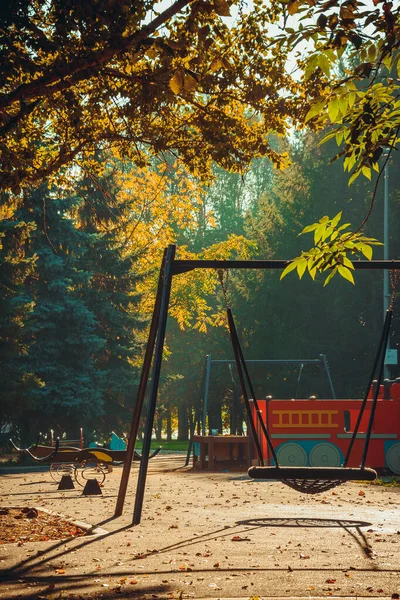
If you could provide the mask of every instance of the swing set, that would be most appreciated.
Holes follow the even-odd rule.
[[[259,466],[250,467],[248,475],[255,479],[278,480],[301,492],[313,494],[323,492],[347,481],[374,480],[377,476],[376,471],[366,467],[366,462],[380,386],[382,380],[387,344],[389,337],[393,311],[395,277],[393,277],[392,294],[372,370],[344,462],[340,467],[294,467],[280,465],[267,428],[263,420],[239,341],[233,316],[227,295],[228,274],[230,269],[272,269],[283,270],[289,262],[283,260],[232,260],[179,260],[175,258],[176,246],[172,244],[165,249],[159,277],[157,292],[131,426],[114,516],[120,516],[123,510],[138,430],[151,368],[152,369],[148,408],[137,485],[133,518],[133,524],[140,524],[145,489],[158,390],[172,281],[174,276],[199,268],[216,270],[219,276],[225,301],[230,338],[251,434],[257,451]],[[374,389],[370,414],[360,466],[356,468],[347,466],[367,403],[374,380],[378,380]],[[388,260],[360,261],[352,262],[355,270],[389,270],[393,272],[400,270],[400,261]],[[263,433],[274,464],[265,466],[262,448],[256,427],[256,422]]]

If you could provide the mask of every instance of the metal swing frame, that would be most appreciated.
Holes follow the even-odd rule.
[[[150,374],[152,372],[147,415],[136,492],[133,520],[133,524],[139,524],[141,519],[150,452],[150,448],[156,407],[169,305],[173,277],[199,268],[215,270],[238,269],[273,270],[282,270],[291,262],[286,260],[180,260],[175,258],[176,250],[176,245],[169,245],[164,252],[159,277],[156,297],[136,400],[133,412],[126,453],[118,494],[114,516],[120,516],[123,511],[132,462],[134,458],[135,444],[139,428],[139,424]],[[353,262],[354,270],[400,270],[400,260],[375,260],[371,261],[361,260]]]
[[[299,492],[311,494],[322,493],[347,481],[375,480],[377,476],[376,471],[365,466],[367,457],[381,381],[383,374],[385,356],[393,313],[391,307],[387,312],[375,359],[363,400],[343,465],[339,467],[309,467],[281,466],[274,448],[267,428],[262,418],[255,395],[252,383],[242,351],[231,310],[227,304],[227,314],[229,330],[244,401],[248,414],[249,422],[261,466],[255,466],[248,469],[248,474],[251,478],[258,479],[279,480]],[[373,396],[371,411],[361,461],[359,468],[351,468],[347,466],[367,403],[369,395],[375,376],[377,376],[376,384]],[[275,463],[272,467],[264,465],[263,453],[255,428],[255,419],[259,423]],[[253,400],[256,415],[254,419],[250,409],[248,388]]]

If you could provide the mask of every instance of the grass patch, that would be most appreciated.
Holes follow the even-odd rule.
[[[187,452],[189,441],[180,441],[174,440],[170,441],[164,440],[159,441],[152,439],[151,444],[151,451],[152,451],[161,446],[163,450],[168,451],[183,452]],[[136,450],[140,452],[142,448],[142,442],[137,440],[135,447]]]
[[[400,477],[396,476],[380,476],[375,480],[371,482],[369,482],[373,485],[387,487],[400,487]]]

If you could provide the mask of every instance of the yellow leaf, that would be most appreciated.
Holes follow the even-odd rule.
[[[288,11],[290,15],[293,15],[297,13],[299,8],[300,3],[298,0],[294,0],[288,4]]]
[[[311,106],[305,118],[305,123],[306,123],[312,118],[320,114],[325,106],[325,100],[323,100]]]
[[[347,257],[348,256],[343,255],[342,257],[343,265],[352,270],[355,268],[353,264]]]
[[[360,249],[363,254],[368,260],[372,260],[373,252],[371,247],[365,244],[363,244],[360,248]]]
[[[336,226],[339,222],[341,219],[342,215],[342,211],[341,211],[333,218],[331,223],[333,227],[337,227]]]
[[[169,83],[170,87],[174,94],[179,94],[181,91],[184,85],[184,76],[182,72],[178,70],[170,80]]]
[[[195,90],[197,86],[197,82],[195,78],[189,73],[185,73],[183,86],[186,91],[193,91]]]
[[[338,266],[338,271],[341,276],[345,279],[354,284],[354,279],[352,274],[350,270],[346,267],[342,266]]]
[[[330,74],[330,63],[328,57],[323,54],[321,54],[318,59],[318,65],[323,72],[328,78]]]
[[[280,279],[281,280],[290,272],[296,269],[297,268],[297,264],[294,260],[293,262],[290,262],[285,268],[281,274]]]
[[[371,180],[371,170],[370,168],[366,166],[362,166],[361,170],[362,170],[363,175],[368,179]]]
[[[223,64],[222,60],[218,57],[214,57],[210,65],[209,69],[211,72],[215,72],[219,70],[223,65]]]
[[[360,175],[361,171],[359,170],[353,173],[349,179],[348,184],[349,187],[357,178]]]
[[[338,117],[339,109],[339,104],[337,98],[334,98],[329,102],[328,107],[328,114],[331,121],[331,122],[335,122],[337,115]]]
[[[230,8],[228,2],[225,0],[214,0],[214,9],[216,13],[220,16],[230,16]]]
[[[304,260],[298,263],[297,266],[297,270],[299,278],[301,280],[307,267],[307,262],[304,258]]]

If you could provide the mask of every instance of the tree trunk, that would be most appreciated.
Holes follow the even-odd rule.
[[[187,441],[189,438],[189,434],[188,419],[187,410],[185,406],[179,405],[178,408],[178,441]]]
[[[162,437],[162,427],[163,419],[161,415],[156,417],[155,431],[156,439],[157,441],[161,441]]]
[[[167,409],[166,418],[166,425],[167,441],[169,441],[169,443],[172,439],[172,424],[171,409],[169,408]]]

